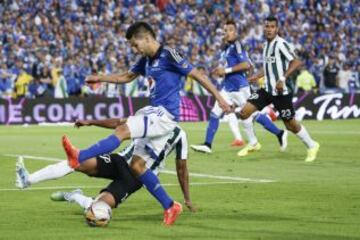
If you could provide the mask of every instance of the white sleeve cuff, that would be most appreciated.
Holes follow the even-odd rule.
[[[225,73],[228,74],[232,73],[233,71],[234,70],[230,67],[226,68],[225,69]]]

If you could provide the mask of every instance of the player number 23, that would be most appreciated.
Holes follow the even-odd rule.
[[[281,110],[281,117],[283,118],[287,118],[291,116],[291,110],[289,109],[283,109],[285,110]]]

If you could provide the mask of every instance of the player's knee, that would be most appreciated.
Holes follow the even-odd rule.
[[[242,109],[237,115],[239,115],[237,116],[241,118],[240,119],[244,120],[249,118],[251,114],[252,113],[249,113],[246,109]]]
[[[112,193],[108,192],[105,191],[105,192],[100,193],[96,199],[96,201],[103,201],[107,203],[111,208],[115,208],[116,206],[116,202],[115,198]]]
[[[122,140],[129,139],[130,137],[130,131],[127,125],[125,124],[121,124],[123,125],[120,125],[116,128],[114,133],[118,138]]]
[[[83,173],[91,177],[92,176],[96,176],[97,172],[96,169],[92,169],[84,168],[80,166],[81,167],[79,167],[75,170]]]
[[[285,125],[287,130],[291,131],[291,132],[296,134],[297,133],[300,131],[301,127],[297,122],[293,121],[284,121]]]
[[[89,176],[95,176],[97,173],[96,159],[95,158],[93,159],[89,159],[89,160],[84,162],[78,166],[75,170],[79,172],[81,172]]]
[[[287,130],[293,132],[293,127],[289,124],[287,124],[285,125]]]
[[[140,176],[141,175],[146,171],[146,167],[145,162],[144,160],[137,158],[133,158],[133,159],[130,164],[130,167],[135,174],[136,176]]]

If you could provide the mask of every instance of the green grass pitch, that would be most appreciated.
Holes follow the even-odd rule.
[[[77,147],[85,147],[108,135],[111,131],[92,127],[78,130],[70,127],[8,126],[0,126],[0,239],[137,239],[192,239],[197,240],[204,239],[322,239],[326,240],[339,239],[360,239],[360,120],[344,120],[342,121],[305,121],[304,124],[312,135],[321,145],[320,152],[317,160],[310,164],[304,162],[306,150],[303,144],[293,135],[289,134],[289,145],[286,153],[279,153],[276,139],[257,125],[257,135],[262,145],[261,151],[244,158],[235,157],[237,150],[229,146],[232,139],[228,124],[221,124],[214,143],[214,154],[204,155],[190,151],[189,168],[191,172],[211,175],[254,179],[251,182],[203,177],[191,177],[191,194],[193,202],[198,207],[198,212],[193,214],[185,210],[173,227],[162,226],[162,207],[143,189],[136,193],[117,209],[113,211],[113,219],[106,228],[90,228],[85,224],[82,210],[75,204],[52,202],[49,198],[50,194],[58,189],[85,186],[84,192],[89,195],[96,195],[100,188],[106,185],[107,181],[87,177],[79,173],[75,173],[58,180],[41,183],[23,191],[15,190],[15,158],[4,154],[20,154],[45,157],[65,158],[60,142],[61,136],[66,133]],[[183,123],[182,125],[188,134],[190,144],[202,143],[207,123]],[[163,173],[161,177],[162,183],[167,184],[166,189],[177,201],[182,201],[181,191],[177,184],[176,176]],[[26,167],[32,172],[53,162],[25,158]],[[174,160],[171,156],[167,161],[167,169],[174,170]],[[258,183],[258,179],[276,180],[270,183]]]

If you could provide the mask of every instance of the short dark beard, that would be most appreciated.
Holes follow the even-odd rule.
[[[272,39],[266,38],[268,42],[270,42],[276,37],[276,33],[275,35]]]

